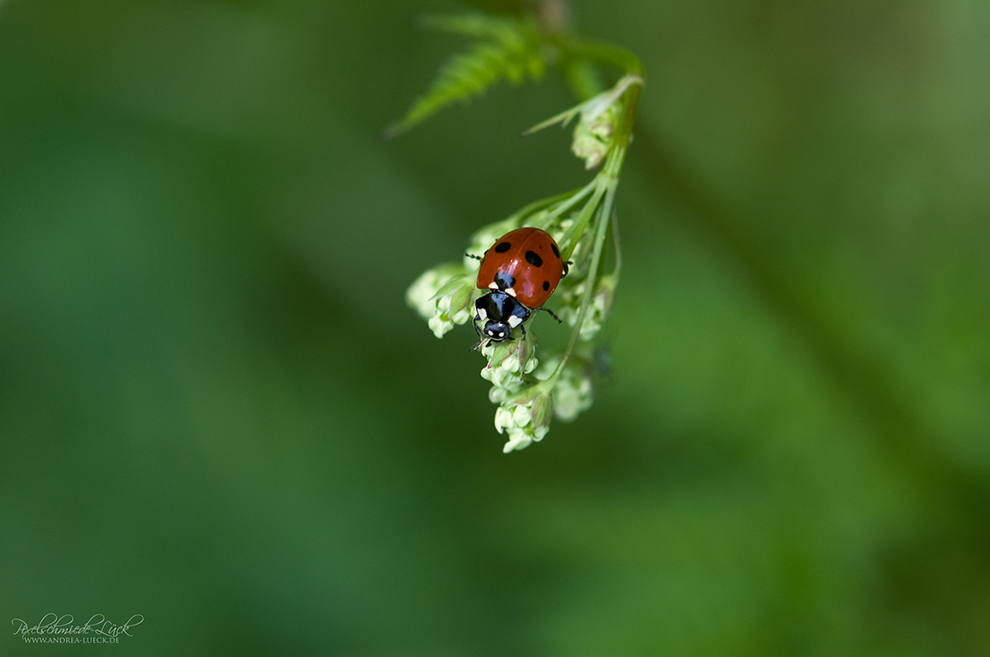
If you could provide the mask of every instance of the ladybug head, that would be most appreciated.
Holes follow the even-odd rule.
[[[493,342],[500,342],[509,339],[511,334],[511,328],[507,322],[495,321],[488,320],[485,324],[483,333],[487,338]]]
[[[515,299],[504,292],[496,290],[484,295],[475,302],[477,312],[476,321],[485,320],[483,331],[475,324],[481,338],[494,342],[501,342],[511,339],[511,333],[514,328],[521,325],[530,315],[530,310]]]

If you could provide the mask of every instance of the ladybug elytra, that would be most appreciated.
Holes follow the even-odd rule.
[[[567,271],[567,265],[562,260],[558,246],[550,234],[538,228],[524,227],[509,232],[498,239],[481,259],[476,287],[490,291],[476,301],[475,329],[483,341],[499,342],[510,339],[512,329],[521,325],[524,340],[526,335],[523,324],[533,311],[543,310],[561,322],[552,311],[541,307],[549,298]],[[485,319],[484,329],[479,328],[478,322]]]

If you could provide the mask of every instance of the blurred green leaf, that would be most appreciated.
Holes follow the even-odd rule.
[[[441,109],[457,101],[465,101],[482,93],[502,79],[517,85],[526,78],[541,79],[546,67],[542,57],[539,35],[535,25],[524,19],[512,19],[481,15],[462,16],[436,16],[423,19],[423,24],[431,28],[471,36],[478,39],[467,52],[452,56],[441,69],[437,78],[427,92],[417,100],[407,114],[385,131],[385,138],[391,138],[428,118]]]

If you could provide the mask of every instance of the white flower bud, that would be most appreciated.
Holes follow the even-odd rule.
[[[465,323],[471,318],[472,300],[474,291],[473,278],[462,265],[446,264],[428,270],[415,280],[406,292],[406,303],[423,318],[427,320],[430,328],[439,339],[456,325]]]
[[[571,150],[578,158],[583,159],[587,170],[593,169],[601,165],[612,147],[614,127],[612,123],[618,116],[614,105],[593,121],[587,121],[582,118],[575,127]]]
[[[553,394],[554,398],[553,411],[555,416],[562,421],[569,422],[574,421],[579,414],[590,408],[593,402],[593,388],[590,376],[578,372],[577,368],[567,367],[555,385]]]
[[[580,341],[590,341],[600,331],[606,320],[613,303],[617,279],[614,273],[600,277],[595,287],[595,293],[585,314],[579,336]],[[586,288],[586,280],[567,290],[561,295],[561,306],[558,313],[564,322],[573,327],[577,323],[580,307]]]
[[[566,364],[555,383],[552,393],[552,408],[553,414],[557,419],[567,422],[575,420],[579,414],[590,408],[593,402],[593,388],[590,368],[586,360],[573,356]],[[545,360],[536,375],[539,379],[549,378],[557,368],[560,362],[560,357],[553,357]]]
[[[550,429],[547,424],[536,425],[533,421],[533,412],[532,408],[534,401],[546,396],[545,394],[538,396],[527,404],[520,404],[509,407],[501,406],[496,410],[495,425],[497,430],[508,435],[508,440],[503,449],[504,453],[523,449],[532,443],[540,441]]]

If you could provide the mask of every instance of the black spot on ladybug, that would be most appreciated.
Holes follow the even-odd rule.
[[[525,258],[527,262],[531,265],[535,267],[539,267],[543,264],[543,260],[538,254],[533,251],[527,251],[525,254]]]
[[[504,253],[508,251],[511,247],[511,242],[501,242],[494,247],[494,251],[497,253]]]
[[[551,242],[551,247],[554,254],[559,260],[561,257],[560,253],[556,244],[552,243]]]
[[[545,291],[549,290],[550,286],[550,285],[549,281],[544,281],[543,285],[542,286],[544,291]]]

